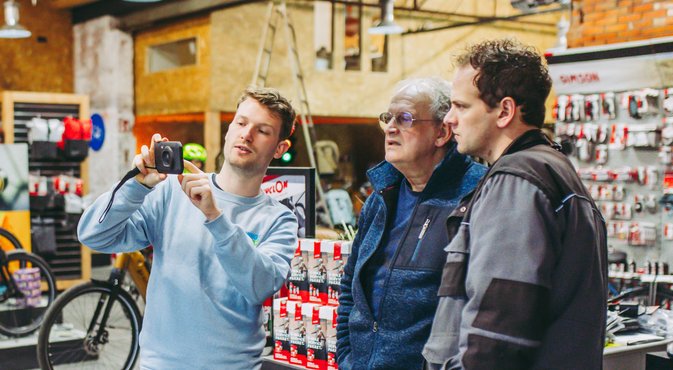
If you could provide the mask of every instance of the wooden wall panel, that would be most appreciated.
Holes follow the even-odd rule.
[[[45,5],[41,2],[36,6],[32,6],[29,1],[20,1],[20,24],[32,31],[32,37],[24,39],[0,39],[0,91],[5,90],[35,91],[44,92],[73,92],[73,28],[69,11],[54,9]],[[2,25],[5,19],[0,19]]]
[[[466,44],[489,38],[510,36],[533,45],[542,51],[554,46],[556,39],[555,24],[560,17],[557,13],[536,16],[525,19],[548,24],[541,26],[521,25],[505,22],[459,28],[405,36],[395,35],[389,36],[389,58],[388,73],[369,72],[369,39],[365,26],[363,32],[362,57],[362,71],[345,71],[343,59],[343,40],[338,39],[344,32],[344,16],[343,7],[339,7],[336,16],[334,59],[334,70],[318,71],[313,68],[315,61],[313,42],[314,27],[312,6],[294,4],[288,8],[297,31],[297,41],[311,110],[314,115],[346,117],[376,117],[387,105],[395,84],[406,77],[436,75],[447,78],[452,76],[451,56],[464,48]],[[212,64],[210,108],[222,111],[234,111],[238,95],[251,82],[266,12],[266,4],[260,3],[214,12],[211,17]],[[278,88],[284,93],[295,100],[284,35],[280,29],[276,36],[267,85]],[[493,8],[486,9],[478,6],[476,1],[470,1],[461,6],[458,12],[492,14]],[[498,1],[498,15],[509,15],[517,13],[507,2],[506,6]],[[371,24],[369,19],[377,14],[377,9],[364,8],[365,25]],[[409,19],[398,18],[397,23],[411,27],[418,24]]]
[[[149,145],[151,137],[155,133],[159,133],[164,136],[173,141],[180,141],[184,144],[192,142],[197,143],[204,143],[204,129],[203,122],[180,123],[170,122],[136,124],[133,128],[133,132],[136,139],[136,153],[140,153],[140,149],[142,145]]]
[[[136,115],[145,115],[168,114],[191,112],[202,112],[206,110],[210,91],[210,54],[211,44],[209,34],[210,28],[208,16],[199,18],[186,20],[168,26],[139,33],[135,38],[135,59],[134,63],[135,85],[135,105]],[[148,73],[147,62],[147,49],[152,45],[160,44],[193,37],[197,37],[197,65],[189,66],[152,73]]]

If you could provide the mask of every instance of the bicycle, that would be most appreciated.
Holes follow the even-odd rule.
[[[132,295],[124,287],[124,278],[128,272],[140,295],[144,300],[151,267],[142,252],[136,251],[117,255],[111,272],[107,281],[94,280],[72,287],[60,295],[49,309],[38,334],[37,357],[40,369],[57,369],[60,364],[70,368],[76,363],[88,368],[104,367],[118,369],[132,369],[139,355],[139,335],[142,323],[142,316],[138,305]]]
[[[22,245],[16,236],[8,230],[1,227],[0,228],[0,246],[2,246],[7,245],[4,243],[11,245],[14,250],[22,250],[24,249]]]
[[[55,278],[47,262],[39,256],[25,251],[17,238],[9,231],[0,227],[0,238],[8,240],[15,250],[6,251],[0,247],[0,334],[9,337],[19,337],[27,335],[38,329],[45,315],[47,309],[55,299],[56,291],[56,283]]]

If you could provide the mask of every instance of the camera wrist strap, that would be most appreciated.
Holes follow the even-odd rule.
[[[106,208],[97,222],[102,223],[112,206],[115,194],[121,187],[125,182],[139,174],[140,174],[140,170],[136,167],[127,173],[121,180],[114,189],[111,194],[111,196]]]

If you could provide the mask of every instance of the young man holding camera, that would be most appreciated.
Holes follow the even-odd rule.
[[[228,129],[224,145],[225,161],[220,173],[204,173],[187,161],[183,164],[192,173],[176,176],[156,172],[154,147],[167,139],[158,134],[153,135],[149,148],[144,145],[132,164],[141,172],[133,180],[122,185],[105,218],[105,209],[111,198],[110,193],[102,195],[82,216],[77,230],[81,242],[98,251],[109,253],[129,252],[154,245],[154,259],[147,294],[145,315],[140,340],[142,369],[186,368],[223,369],[260,369],[265,336],[261,323],[261,306],[264,300],[279,289],[287,276],[296,244],[297,222],[290,210],[261,192],[260,187],[271,158],[279,158],[288,148],[287,138],[293,129],[295,113],[289,102],[274,89],[247,89],[239,101],[236,114]]]

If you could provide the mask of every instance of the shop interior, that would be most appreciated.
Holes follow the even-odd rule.
[[[114,256],[91,251],[77,239],[76,227],[83,210],[132,169],[132,160],[155,132],[197,151],[205,172],[218,172],[224,160],[223,143],[241,92],[250,85],[275,87],[290,98],[299,115],[288,153],[273,161],[261,189],[290,208],[300,221],[299,239],[284,297],[270,298],[264,305],[267,338],[263,369],[334,369],[335,333],[333,320],[338,302],[339,277],[350,252],[360,210],[372,190],[365,172],[384,159],[384,136],[377,117],[387,108],[394,84],[412,76],[437,76],[451,80],[453,55],[475,41],[506,36],[534,46],[546,57],[554,87],[547,103],[545,131],[564,148],[606,220],[609,243],[610,310],[603,367],[608,370],[672,368],[672,362],[660,356],[673,339],[673,268],[673,164],[673,2],[645,0],[260,0],[4,0],[0,38],[0,265],[4,274],[0,282],[0,369],[69,368],[78,364],[105,365],[114,368],[137,368],[137,334],[141,325],[151,254],[136,252]],[[63,294],[101,294],[90,282],[103,280],[105,292],[121,289],[131,314],[124,315],[131,335],[118,337],[127,348],[106,358],[99,343],[87,342],[86,330],[70,327],[65,315],[51,305]],[[50,357],[70,347],[81,347],[77,355],[57,364]],[[113,268],[126,272],[112,284],[109,278]],[[290,351],[294,340],[304,344],[298,353]]]

